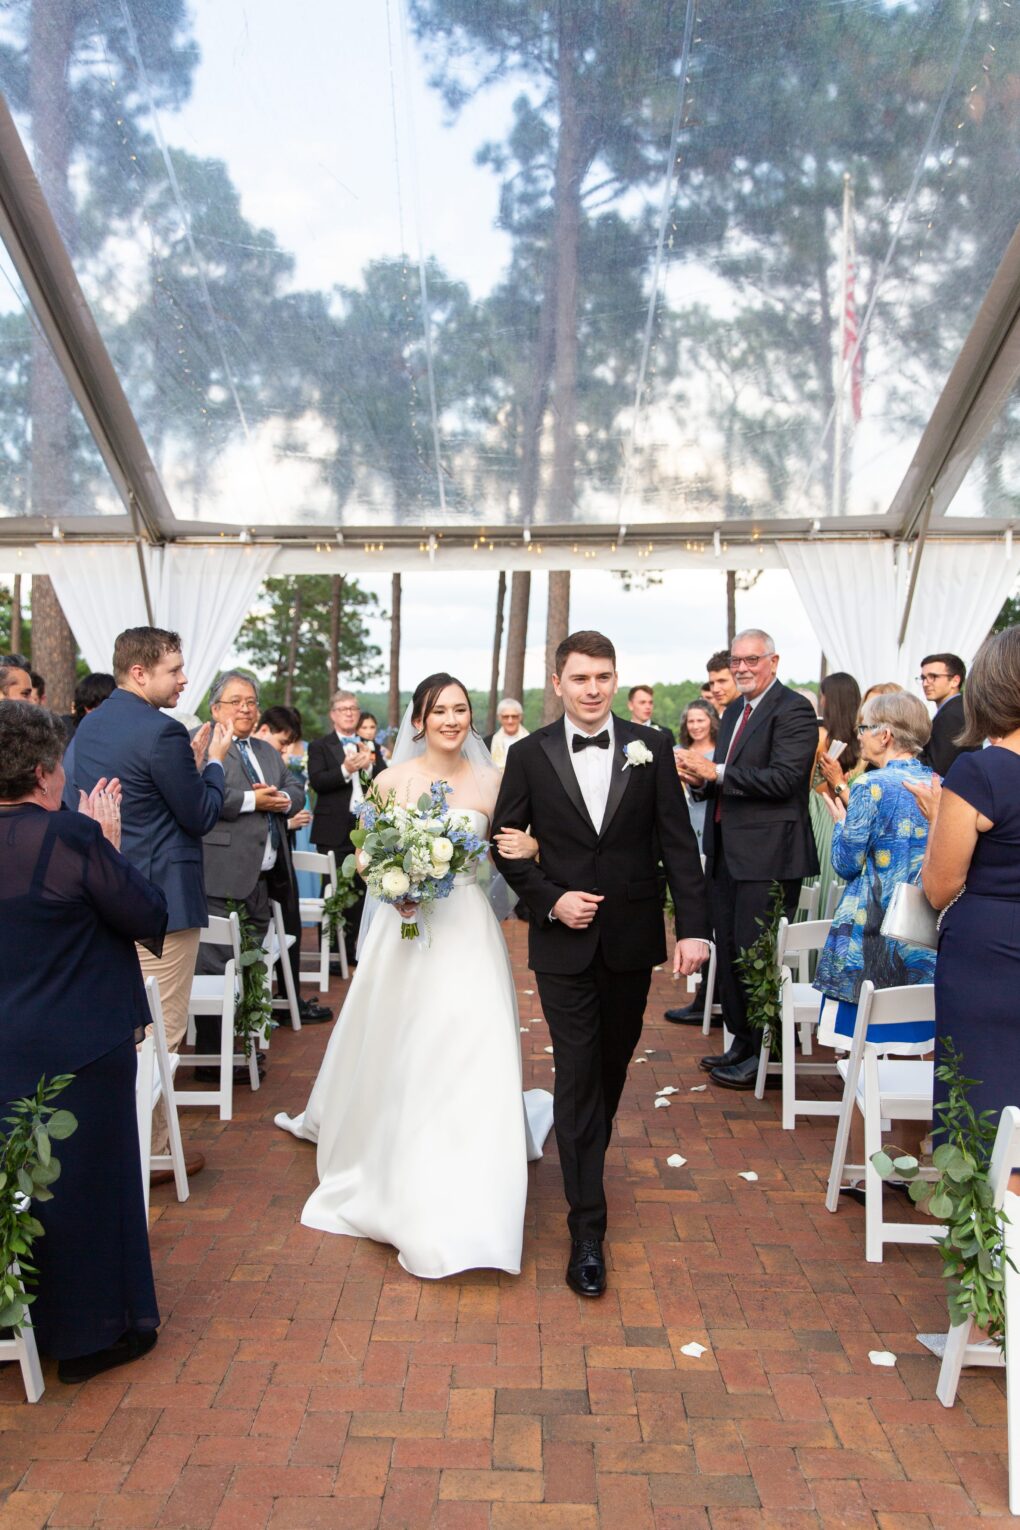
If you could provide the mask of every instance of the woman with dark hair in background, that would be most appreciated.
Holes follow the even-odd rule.
[[[32,1206],[46,1233],[33,1249],[39,1284],[32,1315],[40,1350],[58,1359],[60,1380],[76,1383],[146,1354],[155,1343],[159,1320],[149,1252],[135,1102],[136,1038],[150,1019],[135,944],[141,942],[159,954],[167,921],[166,900],[119,852],[119,787],[101,778],[81,812],[61,812],[63,735],[57,720],[46,709],[14,701],[0,705],[0,913],[5,935],[4,961],[0,964],[0,1108],[35,1092],[40,1079],[68,1073],[75,1077],[58,1101],[77,1117],[78,1127],[60,1155],[62,1171],[50,1201]]]
[[[819,686],[819,743],[812,780],[812,791],[809,801],[811,822],[818,852],[820,869],[817,881],[819,889],[819,917],[824,917],[826,902],[834,877],[831,854],[833,835],[833,818],[824,799],[837,800],[845,807],[848,801],[850,781],[861,771],[862,764],[857,727],[861,703],[861,694],[857,681],[849,673],[837,671],[824,677]],[[845,745],[838,759],[834,759],[828,752],[836,742]]]
[[[713,760],[719,726],[719,717],[711,702],[696,700],[687,705],[679,720],[680,748],[696,750],[709,760]],[[691,823],[697,837],[699,853],[702,851],[702,839],[707,804],[704,799],[697,801],[692,799],[689,789],[685,785],[684,789]]]
[[[959,742],[965,750],[952,763],[943,782],[914,786],[914,794],[931,827],[922,874],[924,891],[935,908],[943,910],[935,975],[937,1063],[949,1039],[962,1055],[963,1074],[978,1081],[969,1098],[974,1110],[1000,1112],[1007,1105],[1020,1104],[1020,1031],[1017,1026],[1017,996],[1020,991],[1020,627],[1014,626],[988,638],[975,657],[963,699],[965,730]],[[936,1079],[936,1105],[946,1098],[946,1086]]]
[[[472,870],[459,874],[448,897],[430,905],[421,936],[412,942],[402,940],[401,917],[413,914],[416,905],[368,905],[362,926],[358,965],[305,1110],[295,1118],[280,1114],[275,1124],[317,1145],[318,1182],[301,1215],[305,1226],[394,1245],[405,1270],[424,1278],[439,1278],[473,1267],[520,1272],[529,1158],[538,1158],[553,1115],[551,1095],[538,1089],[523,1097],[519,1021],[509,956],[496,918]],[[471,703],[462,682],[441,672],[419,684],[398,735],[393,764],[372,783],[380,796],[412,806],[440,780],[450,786],[449,808],[479,840],[489,838],[500,777],[473,726]]]

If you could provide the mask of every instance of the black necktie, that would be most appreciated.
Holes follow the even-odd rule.
[[[575,732],[572,739],[572,752],[579,752],[591,746],[607,750],[610,746],[610,737],[607,729],[594,736],[586,736]]]
[[[254,762],[251,756],[249,743],[245,740],[236,740],[237,747],[243,770],[253,786],[259,786],[265,784],[260,778],[255,768]],[[276,814],[271,813],[267,815],[269,819],[269,831],[271,843],[274,849],[279,849],[281,829]]]

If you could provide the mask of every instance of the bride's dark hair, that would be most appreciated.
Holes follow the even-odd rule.
[[[467,689],[462,681],[446,672],[440,672],[427,677],[419,683],[412,697],[411,718],[417,729],[413,736],[415,742],[419,742],[425,737],[425,725],[429,716],[433,712],[443,690],[453,684],[462,690],[468,705],[470,722],[473,729],[473,709]]]

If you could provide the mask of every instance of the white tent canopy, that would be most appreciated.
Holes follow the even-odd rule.
[[[613,90],[586,98],[591,157],[580,192],[588,245],[576,279],[583,382],[570,471],[564,474],[554,368],[536,395],[534,497],[523,488],[528,389],[512,369],[541,348],[540,296],[495,267],[486,280],[438,270],[419,208],[452,216],[467,272],[473,239],[493,218],[441,160],[448,143],[470,168],[504,120],[478,113],[422,156],[417,139],[441,40],[427,31],[429,6],[409,0],[398,48],[381,11],[361,17],[357,71],[379,87],[360,96],[355,117],[314,82],[348,32],[337,8],[311,7],[317,43],[290,73],[272,7],[217,0],[222,28],[180,52],[178,85],[161,94],[170,0],[125,6],[113,56],[98,13],[71,40],[84,59],[105,56],[108,95],[89,98],[100,131],[78,144],[73,175],[55,172],[48,144],[78,130],[72,55],[30,105],[15,63],[27,50],[29,8],[40,38],[60,18],[17,1],[0,27],[0,227],[8,286],[22,304],[32,388],[20,413],[38,409],[40,353],[56,362],[49,404],[72,425],[74,467],[47,476],[36,418],[0,459],[0,536],[10,566],[49,574],[87,661],[106,669],[113,633],[145,619],[176,628],[202,664],[191,693],[204,691],[268,572],[786,568],[830,663],[861,675],[909,678],[924,651],[950,648],[969,660],[1017,579],[1007,418],[1020,376],[1020,236],[1013,219],[1020,169],[1003,165],[1003,131],[1015,131],[1017,43],[974,2],[942,26],[927,3],[897,13],[850,3],[857,30],[829,52],[829,74],[790,118],[777,108],[787,68],[798,93],[809,88],[795,56],[832,17],[803,7],[789,36],[783,6],[725,8],[674,38],[668,0],[648,0],[637,33],[593,13],[586,57],[614,79],[615,48],[650,49],[642,68],[621,71],[650,92],[639,111]],[[368,252],[360,276],[330,290],[301,288],[273,231],[244,221],[261,188],[227,130],[235,118],[267,155],[288,144],[295,197],[314,193],[316,237]],[[796,272],[797,241],[768,219],[742,166],[782,164],[796,178],[823,162],[831,197],[823,213],[821,290],[804,305],[777,285]],[[485,71],[483,50],[445,63],[479,91],[511,83],[553,141],[565,119],[544,75],[553,5],[527,8],[535,47]],[[186,71],[218,83],[223,163],[174,145]],[[873,60],[901,45],[912,63],[898,124],[883,147]],[[515,217],[513,198],[535,166],[506,172],[497,225]],[[792,333],[803,350],[803,376],[781,373]],[[620,134],[632,133],[629,193],[616,159]],[[112,198],[108,231],[87,198],[96,185]],[[328,187],[321,177],[322,142],[336,143]],[[396,110],[399,95],[418,100],[419,125]],[[819,344],[833,357],[830,375],[812,369]],[[246,47],[217,54],[235,23]],[[260,308],[244,309],[244,290],[261,285]],[[373,155],[381,137],[389,144],[385,175]],[[274,77],[271,102],[252,84]]]

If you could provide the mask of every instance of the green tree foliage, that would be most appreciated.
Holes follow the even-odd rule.
[[[1006,600],[992,628],[992,633],[998,633],[1012,626],[1020,625],[1020,596],[1014,594]]]
[[[259,603],[245,621],[237,638],[237,649],[262,680],[260,696],[263,706],[288,700],[287,678],[291,652],[295,654],[289,701],[301,710],[306,738],[326,731],[329,703],[331,578],[327,575],[312,575],[267,579]],[[351,578],[343,581],[339,633],[338,669],[342,685],[353,686],[376,678],[381,674],[380,649],[369,642],[365,617],[376,612],[377,598]],[[295,637],[295,605],[299,588],[301,596]]]

